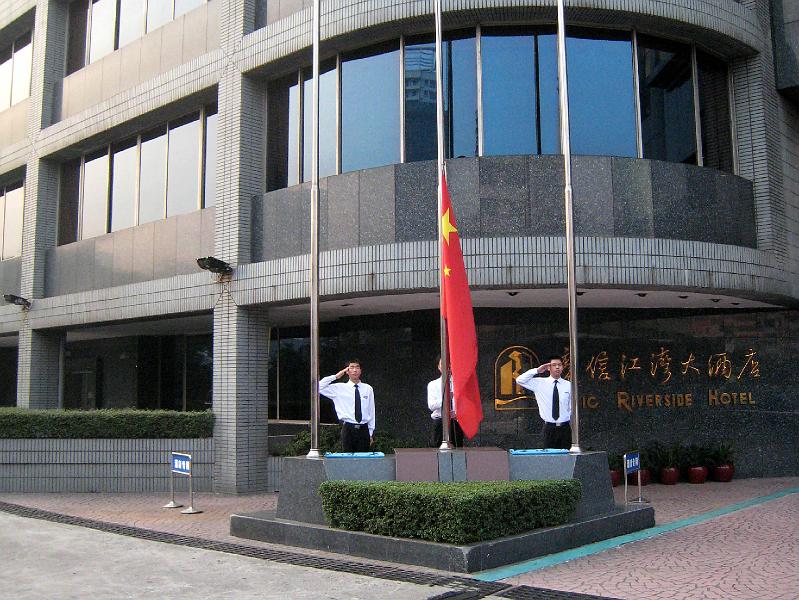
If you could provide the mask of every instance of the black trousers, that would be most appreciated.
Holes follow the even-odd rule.
[[[432,419],[433,423],[431,437],[431,447],[439,448],[443,440],[443,421],[440,417],[436,419]],[[462,447],[464,434],[457,420],[455,419],[450,419],[450,441],[453,443],[454,447]]]
[[[370,438],[368,425],[364,424],[357,428],[354,424],[343,422],[341,432],[341,440],[343,452],[368,452],[370,448]]]
[[[557,426],[553,423],[545,422],[542,431],[545,448],[566,449],[570,449],[571,445],[571,433],[570,422]]]

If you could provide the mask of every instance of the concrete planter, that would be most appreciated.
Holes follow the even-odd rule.
[[[193,484],[195,491],[212,491],[213,463],[213,438],[198,439],[0,439],[0,492],[169,492],[169,458],[171,450],[192,454]],[[180,491],[188,488],[188,477],[175,476],[175,489]]]

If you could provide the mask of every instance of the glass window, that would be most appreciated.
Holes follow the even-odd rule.
[[[171,216],[191,212],[199,209],[199,166],[201,142],[199,119],[197,115],[193,115],[169,125],[169,133],[167,189],[167,216]]]
[[[7,109],[11,106],[12,74],[13,74],[13,49],[10,45],[9,47],[0,49],[0,111]]]
[[[81,158],[78,158],[64,162],[61,166],[60,188],[58,214],[58,246],[76,242],[78,234],[78,229],[80,186]]]
[[[371,55],[351,55],[342,62],[342,128],[341,135],[342,157],[342,171],[349,171],[397,163],[400,158],[400,124],[399,51],[396,42]]]
[[[729,172],[734,171],[733,158],[729,89],[728,84],[728,68],[724,62],[702,52],[697,52],[698,81],[703,160],[703,165]]]
[[[11,103],[13,105],[28,97],[30,93],[32,62],[32,50],[31,33],[29,32],[17,40],[14,47],[13,69],[12,80]]]
[[[557,57],[557,39],[555,33],[552,34],[540,34],[536,36],[536,58],[538,81],[538,138],[537,142],[540,154],[560,154],[560,119],[559,91]]]
[[[535,111],[536,101],[534,62],[534,39],[533,35],[510,31],[489,29],[484,31],[481,41],[482,63],[482,96],[484,132],[484,155],[508,155],[533,154],[537,152]]]
[[[447,37],[453,38],[444,42],[442,50],[443,55],[444,107],[445,135],[445,152],[448,157],[477,156],[478,152],[477,90],[476,67],[476,44],[473,30],[460,37],[456,34]]]
[[[216,205],[216,179],[217,157],[217,135],[218,117],[215,108],[213,113],[207,113],[206,120],[205,154],[204,177],[204,208]]]
[[[146,15],[146,0],[120,0],[119,11],[119,30],[117,47],[121,48],[125,45],[144,35],[145,31]]]
[[[337,74],[334,61],[320,65],[319,94],[319,176],[325,177],[336,173],[336,131],[337,109],[336,99],[337,89]],[[303,91],[303,181],[309,181],[311,177],[312,143],[312,110],[313,106],[312,89],[312,72],[306,70]]]
[[[4,189],[0,186],[0,260],[4,259],[3,250],[4,229],[5,209],[5,200]]]
[[[299,146],[300,142],[299,138],[300,120],[299,116],[300,104],[299,86],[295,78],[295,82],[289,87],[288,100],[288,144],[287,185],[291,186],[299,183]]]
[[[404,94],[405,110],[405,154],[407,162],[437,159],[436,88],[436,74],[435,45],[432,41],[419,43],[406,43],[405,50]]]
[[[161,0],[154,2],[148,2],[147,13],[147,18],[146,31],[150,32],[165,24],[173,19],[173,2],[170,0]]]
[[[696,164],[696,142],[690,46],[639,36],[638,52],[641,123],[644,158]]]
[[[85,66],[87,37],[88,18],[88,5],[87,0],[72,0],[69,5],[68,12],[68,28],[66,66],[66,74],[68,75],[80,69]]]
[[[113,148],[112,161],[111,223],[111,231],[116,231],[134,226],[136,211],[137,185],[138,150],[135,139]]]
[[[139,184],[140,188],[139,207],[139,216],[138,223],[142,224],[162,219],[165,213],[164,209],[166,180],[166,133],[163,128],[142,136],[141,148]]]
[[[185,409],[190,411],[195,410],[209,410],[212,406],[213,353],[211,335],[186,336],[186,385],[185,394],[186,400]]]
[[[175,0],[175,6],[174,17],[176,18],[200,6],[205,3],[205,0]]]
[[[288,184],[288,171],[290,140],[289,136],[290,122],[290,88],[296,80],[296,76],[290,76],[269,83],[267,93],[267,191],[285,188]]]
[[[91,24],[89,54],[89,62],[92,63],[107,55],[114,51],[116,23],[116,0],[93,0],[91,12]]]
[[[101,153],[86,157],[84,165],[83,180],[83,192],[81,216],[81,239],[87,239],[108,233],[108,195],[109,173],[109,162],[107,150],[104,149]]]
[[[21,256],[22,252],[23,215],[24,201],[24,187],[20,186],[13,188],[6,188],[5,193],[5,206],[3,223],[0,223],[3,231],[2,248],[2,258],[5,259]]]
[[[584,34],[571,35],[567,36],[570,138],[571,150],[576,154],[624,156],[637,157],[637,141],[632,61],[632,44],[630,35],[626,33],[619,35],[592,32]]]

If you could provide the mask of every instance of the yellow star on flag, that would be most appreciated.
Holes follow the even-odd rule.
[[[451,268],[449,266],[445,266],[444,271],[445,276],[448,277],[449,277],[451,272]]]
[[[452,225],[450,218],[450,209],[448,208],[442,217],[442,235],[448,246],[449,244],[449,237],[450,233],[457,233],[457,228]]]

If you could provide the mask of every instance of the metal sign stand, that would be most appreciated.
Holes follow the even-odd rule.
[[[171,452],[170,474],[170,483],[171,501],[162,508],[177,508],[184,505],[175,503],[174,496],[174,474],[188,475],[189,480],[189,507],[181,511],[181,514],[196,514],[204,512],[193,507],[192,455],[184,453]]]
[[[642,494],[640,463],[640,453],[637,451],[623,454],[624,474],[624,492],[625,504],[638,504],[649,503],[649,500],[644,498]],[[632,500],[628,499],[628,485],[627,476],[637,471],[638,497]]]

